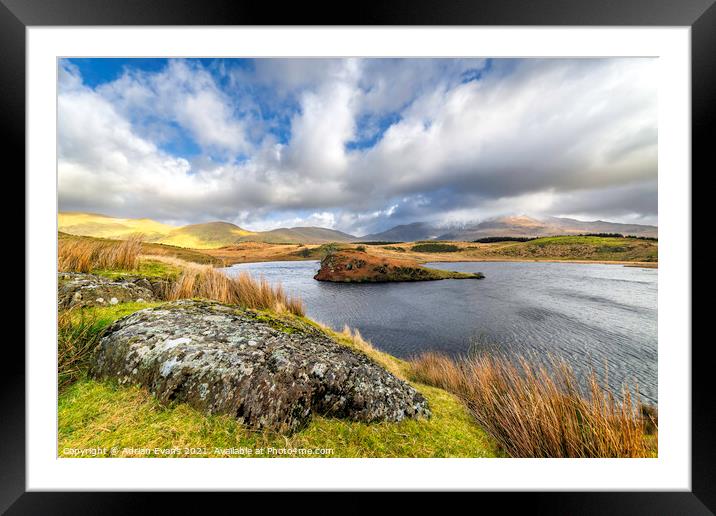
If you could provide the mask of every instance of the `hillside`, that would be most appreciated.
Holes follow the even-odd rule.
[[[74,212],[58,213],[58,230],[72,235],[118,239],[125,238],[130,235],[140,233],[144,235],[147,240],[154,240],[164,237],[176,228],[147,218],[134,219],[128,218],[116,218],[98,214]]]
[[[416,222],[409,224],[396,226],[388,230],[378,233],[371,234],[361,237],[360,241],[368,242],[372,241],[401,242],[432,239],[438,236],[443,230],[425,222]]]
[[[349,242],[357,240],[355,236],[335,230],[318,227],[296,227],[294,228],[282,228],[261,232],[252,233],[248,236],[242,237],[239,241],[252,241],[270,243],[314,243],[319,244],[333,242]]]
[[[634,238],[599,237],[591,236],[567,236],[546,237],[524,242],[514,242],[510,241],[490,243],[454,242],[447,244],[424,244],[404,243],[381,246],[367,246],[368,251],[374,254],[390,258],[402,258],[414,260],[421,263],[432,262],[489,261],[557,261],[638,263],[658,264],[658,241]]]
[[[423,240],[444,240],[469,242],[486,237],[544,237],[590,233],[616,233],[635,236],[658,237],[658,230],[656,226],[614,223],[602,221],[581,221],[567,218],[549,217],[540,220],[526,216],[507,216],[490,219],[475,224],[450,229],[422,222],[396,226],[388,230],[359,237],[340,231],[319,227],[295,227],[253,232],[228,222],[210,222],[177,227],[145,218],[140,219],[116,218],[98,214],[67,212],[58,214],[58,230],[68,234],[115,239],[124,239],[131,234],[143,233],[145,241],[196,249],[214,249],[252,242],[272,244],[315,244],[360,242],[411,242]]]
[[[471,241],[486,237],[501,236],[524,237],[534,237],[568,235],[576,235],[586,233],[617,233],[625,235],[653,237],[658,237],[658,228],[654,226],[631,224],[614,223],[602,221],[581,221],[574,219],[554,217],[548,217],[541,220],[525,216],[504,216],[483,221],[476,225],[446,232],[440,235],[437,239],[445,240]]]
[[[358,237],[335,230],[318,227],[305,227],[283,228],[260,232],[249,231],[229,222],[218,221],[180,226],[173,226],[145,218],[141,219],[116,218],[98,214],[72,212],[58,213],[58,230],[71,235],[115,239],[123,239],[134,234],[143,234],[145,242],[152,242],[188,248],[203,249],[214,249],[246,242],[252,242],[304,244],[310,243],[317,244],[355,241]]]
[[[158,240],[159,243],[183,247],[202,249],[216,248],[234,244],[244,237],[255,234],[231,223],[225,222],[208,222],[210,223],[194,224],[174,229],[167,235]]]
[[[523,215],[510,215],[485,220],[478,223],[467,224],[457,227],[444,227],[422,222],[396,226],[380,233],[374,233],[360,238],[361,241],[407,242],[421,240],[432,240],[472,241],[482,238],[499,236],[522,237],[534,237],[568,235],[576,235],[586,233],[616,233],[635,236],[658,237],[658,230],[657,226],[615,223],[600,221],[582,221],[568,218],[550,217],[539,219]]]

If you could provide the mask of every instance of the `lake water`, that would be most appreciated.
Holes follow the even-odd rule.
[[[567,359],[580,376],[593,367],[602,378],[606,370],[610,386],[618,390],[624,380],[638,387],[643,400],[657,403],[657,270],[617,265],[520,262],[471,262],[426,264],[430,267],[467,272],[484,272],[484,280],[448,280],[410,283],[348,284],[320,282],[312,279],[320,265],[316,261],[239,264],[225,269],[230,274],[246,271],[283,285],[288,293],[300,296],[304,300],[309,317],[339,330],[346,324],[357,329],[378,348],[396,356],[405,358],[430,350],[456,356],[478,349],[498,349],[509,354],[560,355]]]

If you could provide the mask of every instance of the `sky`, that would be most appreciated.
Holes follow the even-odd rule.
[[[649,58],[564,59],[101,59],[60,59],[58,73],[58,182],[60,211],[85,211],[120,217],[151,218],[176,225],[222,220],[256,231],[295,226],[321,226],[360,235],[382,231],[396,225],[422,221],[439,225],[466,224],[502,215],[565,216],[581,219],[657,224],[657,106],[656,59]]]

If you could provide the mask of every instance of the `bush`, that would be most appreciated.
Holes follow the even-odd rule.
[[[454,361],[443,355],[427,353],[411,361],[414,378],[418,381],[442,388],[454,393],[463,400],[479,424],[513,457],[645,457],[651,455],[650,442],[646,434],[648,428],[656,429],[655,418],[648,416],[639,403],[634,402],[628,389],[624,389],[620,400],[598,381],[593,371],[588,379],[586,394],[581,392],[572,369],[562,360],[552,359],[548,366],[535,365],[523,357],[513,361],[498,356],[478,355]]]
[[[357,251],[360,252],[366,252],[366,247],[362,245],[355,247],[356,252]]]
[[[457,252],[460,248],[456,245],[440,243],[423,243],[412,246],[411,250],[415,252],[441,253],[444,252]]]
[[[536,239],[536,237],[521,237],[499,236],[495,236],[493,237],[483,237],[472,241],[475,243],[488,243],[511,242],[525,242]]]

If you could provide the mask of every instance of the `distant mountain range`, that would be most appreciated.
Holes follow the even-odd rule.
[[[563,235],[586,233],[618,233],[637,236],[658,237],[657,226],[614,223],[602,221],[582,221],[568,218],[548,217],[540,219],[524,216],[504,216],[462,226],[444,227],[421,222],[397,226],[382,232],[359,237],[335,230],[319,227],[305,227],[283,228],[261,232],[252,232],[228,222],[212,222],[182,226],[167,225],[147,218],[141,219],[116,218],[98,214],[73,212],[66,212],[58,214],[58,229],[69,234],[107,238],[125,238],[132,234],[142,233],[147,241],[192,248],[216,248],[248,241],[257,241],[271,243],[308,243],[389,241],[444,240],[473,241],[480,238],[498,236],[527,237]]]
[[[472,241],[482,238],[499,236],[522,237],[531,237],[565,235],[587,233],[617,233],[636,236],[657,237],[659,229],[655,226],[646,225],[614,223],[602,221],[582,221],[568,218],[548,217],[538,219],[526,216],[504,216],[490,219],[477,223],[448,228],[421,222],[394,227],[384,232],[367,235],[359,240],[366,241],[391,241],[440,240]]]
[[[197,249],[217,248],[247,241],[258,241],[270,243],[319,243],[356,241],[356,237],[339,231],[318,227],[306,227],[284,228],[261,232],[254,232],[243,229],[234,224],[226,222],[212,222],[179,226],[172,226],[148,219],[115,218],[99,214],[72,212],[66,212],[58,214],[58,230],[69,234],[107,238],[125,238],[129,235],[141,233],[147,241]]]

